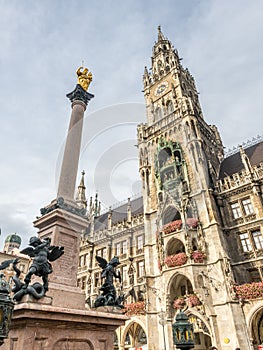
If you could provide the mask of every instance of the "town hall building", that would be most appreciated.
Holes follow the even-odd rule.
[[[88,226],[81,238],[78,278],[79,286],[85,291],[87,308],[92,307],[101,286],[100,268],[94,256],[102,256],[108,261],[115,256],[119,256],[122,282],[116,282],[116,289],[125,299],[127,314],[131,318],[116,332],[115,349],[124,350],[132,349],[165,350],[173,349],[172,324],[179,309],[183,309],[193,324],[195,337],[195,350],[207,350],[211,344],[222,350],[245,349],[256,349],[263,341],[263,196],[263,141],[259,138],[240,146],[231,154],[225,155],[223,143],[215,125],[208,125],[203,115],[195,82],[188,69],[183,67],[177,51],[158,27],[158,38],[153,47],[150,70],[145,67],[143,79],[147,121],[137,126],[138,166],[142,184],[142,196],[129,199],[123,204],[101,214],[97,197],[87,205],[85,194],[84,173],[78,188],[77,203],[87,208]]]

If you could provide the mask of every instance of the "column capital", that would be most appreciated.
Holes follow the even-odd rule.
[[[77,84],[74,90],[66,95],[66,97],[68,97],[72,103],[72,104],[77,101],[81,101],[82,102],[87,106],[88,102],[95,96],[92,94],[91,94],[83,89],[79,84]]]

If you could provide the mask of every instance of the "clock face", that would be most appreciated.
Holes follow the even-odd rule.
[[[164,82],[162,83],[157,87],[155,91],[155,95],[157,96],[163,93],[164,93],[168,86],[168,82]]]

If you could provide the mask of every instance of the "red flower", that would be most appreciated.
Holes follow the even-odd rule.
[[[235,294],[236,292],[236,297],[241,300],[246,299],[252,299],[263,298],[263,282],[254,282],[252,283],[247,283],[242,285],[238,285],[234,286]]]
[[[191,295],[188,295],[186,299],[187,303],[190,306],[188,307],[192,307],[200,305],[201,303],[198,297],[194,294],[189,294]]]
[[[186,225],[190,227],[191,228],[195,228],[197,227],[199,222],[198,219],[194,218],[187,218],[186,221]]]
[[[186,303],[184,297],[180,297],[176,299],[175,299],[173,303],[173,308],[178,309],[182,309],[184,307]]]
[[[127,316],[138,315],[144,315],[145,313],[145,302],[134,302],[136,303],[132,303],[125,305],[125,312]]]
[[[196,263],[203,263],[204,259],[206,258],[206,254],[201,251],[197,250],[196,250],[191,253],[191,257],[194,261]]]
[[[182,225],[182,220],[176,220],[174,221],[169,223],[163,226],[162,231],[165,233],[163,234],[168,234],[175,231],[180,230]]]
[[[165,263],[168,267],[172,267],[184,265],[187,261],[188,257],[187,257],[186,253],[182,252],[183,253],[180,253],[166,257],[164,261]]]

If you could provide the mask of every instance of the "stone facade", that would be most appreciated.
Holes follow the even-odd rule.
[[[121,260],[120,270],[124,281],[116,287],[118,292],[125,295],[130,320],[116,331],[115,348],[121,350],[139,348],[153,350],[174,349],[172,338],[172,325],[176,313],[180,306],[184,309],[194,326],[195,338],[195,349],[205,350],[212,344],[223,350],[232,350],[236,347],[243,349],[255,349],[263,340],[263,301],[262,270],[263,248],[263,217],[262,192],[263,170],[263,142],[258,138],[251,144],[241,147],[233,155],[225,156],[222,140],[216,127],[206,123],[203,116],[194,79],[182,65],[178,53],[158,28],[158,39],[153,48],[151,74],[146,67],[143,78],[147,115],[147,123],[138,125],[139,170],[142,182],[142,198],[138,198],[100,215],[90,207],[88,228],[81,238],[78,277],[79,287],[86,292],[88,308],[92,307],[101,283],[99,269],[95,261],[95,254],[110,260],[116,254]],[[259,292],[242,297],[235,286],[256,281]]]

